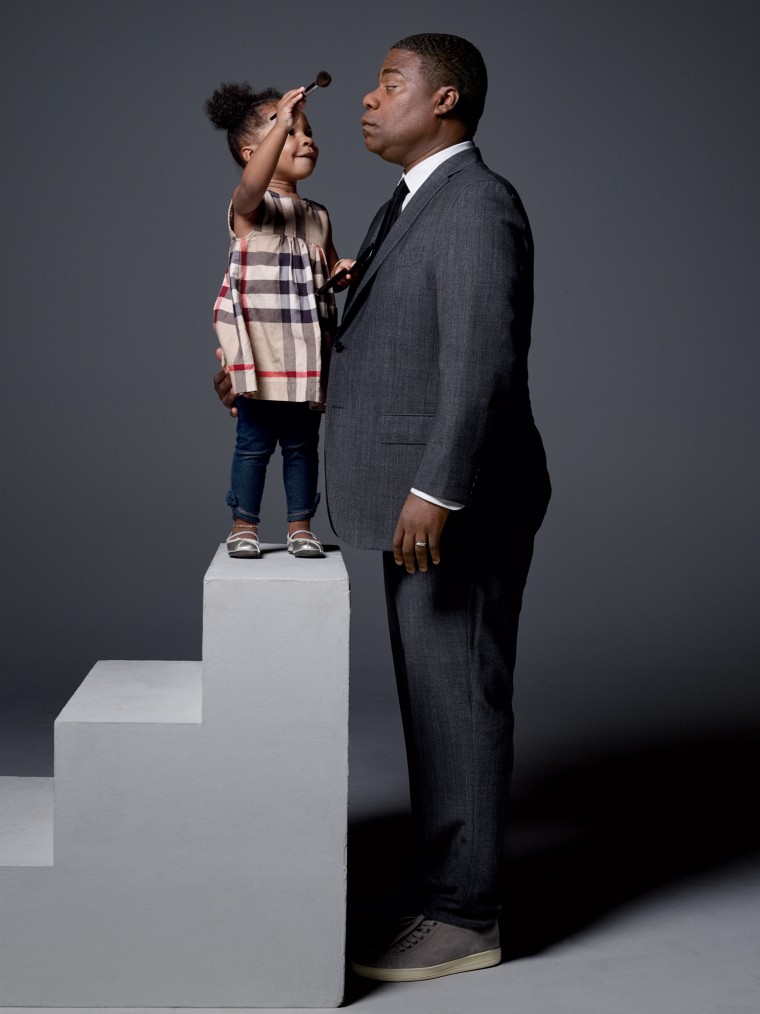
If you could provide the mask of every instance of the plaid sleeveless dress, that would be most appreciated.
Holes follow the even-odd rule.
[[[214,328],[223,352],[223,364],[229,367],[234,393],[265,400],[323,403],[331,336],[335,328],[336,312],[333,292],[317,297],[314,291],[330,277],[324,249],[329,232],[328,211],[320,204],[267,191],[256,213],[254,228],[244,238],[237,237],[232,230],[232,206],[227,216],[231,241],[227,271],[214,307]]]

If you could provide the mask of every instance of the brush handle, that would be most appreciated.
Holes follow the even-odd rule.
[[[325,71],[320,71],[317,75],[316,79],[309,85],[305,88],[302,98],[306,98],[309,94],[318,88],[322,87],[326,87],[330,84],[332,79],[330,74]],[[270,116],[270,121],[276,119],[276,113]]]

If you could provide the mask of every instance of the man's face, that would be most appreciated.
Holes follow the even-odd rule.
[[[420,55],[405,50],[391,49],[382,66],[377,88],[365,96],[363,102],[366,112],[361,121],[366,148],[388,161],[402,166],[407,170],[428,155],[438,142],[439,117],[435,113],[437,102],[437,91],[431,88],[424,75]]]

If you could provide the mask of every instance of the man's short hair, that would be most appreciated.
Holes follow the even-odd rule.
[[[434,33],[423,33],[409,36],[395,43],[391,48],[409,51],[420,56],[426,78],[433,89],[449,85],[455,86],[459,92],[459,100],[452,115],[464,123],[470,136],[474,135],[483,111],[487,89],[487,71],[481,54],[475,46],[463,38],[454,35]]]

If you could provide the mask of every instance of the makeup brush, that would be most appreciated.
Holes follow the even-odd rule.
[[[325,71],[320,71],[316,76],[315,81],[313,82],[305,88],[303,98],[307,97],[312,92],[318,88],[323,88],[328,86],[331,82],[331,75]],[[270,116],[270,120],[276,119],[276,112]]]

